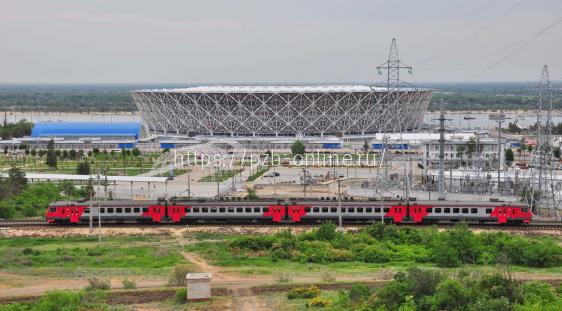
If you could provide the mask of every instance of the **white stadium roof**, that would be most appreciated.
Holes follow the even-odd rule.
[[[165,89],[147,89],[136,91],[139,92],[165,92],[173,93],[177,92],[184,93],[312,93],[335,92],[384,92],[388,89],[384,87],[374,87],[367,85],[339,85],[291,86],[281,86],[200,86],[183,88]],[[416,90],[413,88],[404,88],[400,90],[409,91]]]

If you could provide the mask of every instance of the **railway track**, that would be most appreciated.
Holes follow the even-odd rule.
[[[316,227],[320,224],[312,223],[219,223],[194,223],[190,224],[172,223],[141,223],[131,222],[113,223],[102,223],[102,227],[107,228],[133,228],[150,227],[154,228],[179,227],[187,226],[192,227],[210,227],[239,226],[261,228],[281,228]],[[491,223],[487,224],[467,223],[471,228],[480,229],[495,229],[500,230],[504,229],[531,230],[558,230],[562,231],[562,222],[536,222],[526,225],[500,225]],[[0,229],[19,228],[23,229],[28,228],[43,228],[47,229],[74,228],[80,228],[89,227],[88,223],[61,225],[50,224],[46,221],[34,220],[15,220],[11,221],[0,221]],[[428,224],[410,223],[406,222],[395,225],[406,227],[428,227],[433,224]],[[344,223],[343,225],[347,227],[358,227],[371,225],[368,223]],[[445,228],[453,226],[458,223],[452,222],[445,222],[433,225]],[[97,222],[94,222],[94,227],[98,226]]]

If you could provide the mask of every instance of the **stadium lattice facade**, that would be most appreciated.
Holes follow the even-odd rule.
[[[141,115],[143,121],[149,132],[156,134],[200,135],[253,136],[293,136],[298,135],[313,136],[336,135],[361,135],[380,132],[393,132],[417,129],[422,122],[424,113],[431,98],[432,90],[425,89],[405,88],[394,91],[362,85],[338,86],[211,86],[176,89],[143,90],[133,91],[132,95]]]

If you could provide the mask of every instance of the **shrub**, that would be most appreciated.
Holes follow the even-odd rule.
[[[331,222],[328,222],[321,224],[321,226],[317,229],[316,234],[316,238],[320,240],[331,241],[335,238],[337,226],[333,223]]]
[[[51,291],[42,296],[33,307],[33,310],[63,310],[60,308],[64,308],[64,310],[78,310],[80,307],[80,296],[78,293],[59,291]]]
[[[137,282],[126,279],[123,279],[122,282],[123,288],[126,289],[136,289],[137,287],[136,283]]]
[[[367,286],[363,284],[358,283],[353,285],[349,291],[348,295],[352,302],[357,302],[367,298],[371,295],[370,290]]]
[[[519,288],[520,294],[525,304],[544,304],[554,302],[556,298],[550,287],[550,285],[546,283],[535,281],[522,284]]]
[[[313,285],[306,287],[296,287],[290,290],[287,294],[287,298],[290,299],[307,299],[314,298],[320,296],[321,292],[319,288]]]
[[[176,265],[173,269],[171,275],[169,279],[168,284],[172,286],[185,286],[186,284],[186,275],[191,272],[191,266],[183,264],[179,264],[181,265]]]
[[[111,287],[110,283],[107,281],[101,280],[95,277],[91,278],[88,278],[88,283],[90,284],[86,287],[85,288],[86,291],[97,290],[109,290]]]
[[[306,305],[308,307],[316,307],[320,308],[327,307],[331,305],[331,301],[328,299],[319,297],[315,297],[308,301]]]
[[[176,291],[175,296],[175,298],[176,302],[181,303],[185,303],[187,300],[187,288],[180,288]]]
[[[33,250],[30,248],[25,248],[22,250],[22,254],[25,255],[29,255],[33,254]]]

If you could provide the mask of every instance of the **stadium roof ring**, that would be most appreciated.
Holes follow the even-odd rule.
[[[337,85],[335,86],[205,86],[175,89],[152,89],[132,91],[132,95],[147,129],[154,134],[241,136],[297,136],[352,135],[413,130],[419,127],[423,120],[423,115],[431,98],[432,91],[428,89],[404,88],[390,91],[386,88],[378,88],[365,85]]]

